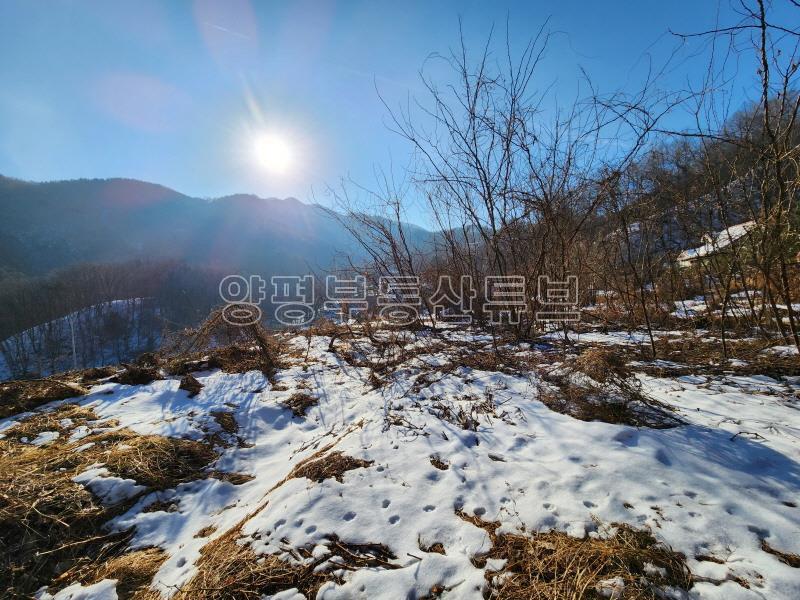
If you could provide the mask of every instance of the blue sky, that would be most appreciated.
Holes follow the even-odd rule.
[[[557,2],[346,1],[274,2],[238,0],[198,2],[3,0],[0,4],[0,174],[33,180],[123,176],[158,182],[194,196],[213,197],[239,192],[325,202],[323,188],[346,176],[371,186],[375,165],[405,166],[410,152],[406,143],[388,130],[386,110],[377,97],[376,86],[391,105],[422,94],[417,74],[431,52],[445,52],[457,43],[459,15],[468,45],[481,48],[493,22],[499,29],[502,43],[508,15],[512,47],[521,47],[549,16],[551,30],[557,31],[536,82],[554,86],[555,96],[571,97],[582,66],[603,91],[634,86],[643,78],[645,53],[662,62],[677,42],[666,30],[695,31],[712,27],[719,11],[721,22],[731,21],[729,4],[695,0],[608,2],[561,0]],[[250,151],[255,130],[277,131],[292,148],[294,163],[285,173],[273,174],[255,166]],[[663,82],[677,87],[701,75],[702,61],[687,60]],[[411,214],[413,221],[425,222],[422,214]]]

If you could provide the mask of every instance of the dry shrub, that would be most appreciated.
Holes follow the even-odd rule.
[[[615,350],[600,348],[590,348],[572,361],[565,364],[556,372],[544,372],[543,379],[548,385],[539,385],[539,399],[550,409],[584,421],[601,421],[606,423],[648,427],[661,429],[674,427],[683,423],[672,408],[645,393],[639,381],[627,366],[623,357]]]
[[[115,376],[111,380],[111,382],[128,385],[145,385],[159,378],[159,374],[157,369],[150,366],[144,367],[136,365],[125,365],[124,371]]]
[[[195,371],[218,368],[228,373],[240,373],[259,369],[270,379],[280,366],[279,358],[283,348],[275,336],[268,333],[260,323],[239,326],[227,322],[223,317],[222,310],[215,310],[197,329],[186,329],[176,334],[165,343],[159,354],[159,362],[169,374],[182,375]]]
[[[329,337],[330,339],[327,350],[330,352],[336,352],[335,341],[349,337],[353,337],[354,333],[348,325],[335,323],[329,319],[321,318],[309,327],[301,332],[301,335],[308,337],[316,336]]]
[[[384,325],[379,331],[365,327],[364,331],[369,341],[361,339],[352,340],[335,351],[349,365],[360,368],[367,368],[371,370],[369,377],[370,383],[375,390],[382,387],[389,381],[391,374],[408,361],[422,355],[434,353],[448,346],[446,342],[427,337],[421,345],[419,337],[410,337],[408,329],[398,328]]]
[[[660,589],[666,586],[688,590],[693,583],[683,556],[658,543],[650,532],[638,530],[619,524],[615,532],[607,538],[573,538],[562,532],[547,532],[530,537],[518,535],[499,535],[490,554],[491,558],[504,558],[508,560],[501,573],[503,577],[490,579],[492,598],[513,600],[534,598],[551,599],[600,597],[601,582],[619,578],[624,582],[624,598],[633,600],[661,598]]]
[[[305,477],[312,481],[320,482],[330,478],[334,478],[341,483],[345,472],[352,470],[371,466],[374,462],[354,458],[337,451],[322,455],[316,453],[295,466],[286,479]]]
[[[273,376],[276,370],[281,366],[276,357],[273,353],[265,355],[259,347],[240,343],[221,347],[217,347],[202,351],[185,353],[163,359],[163,365],[166,372],[171,375],[184,376],[193,372],[215,369],[219,369],[227,373],[244,373],[250,371],[260,371],[269,377]]]
[[[116,374],[119,370],[119,368],[115,366],[102,366],[100,367],[92,367],[75,372],[74,373],[78,382],[92,384],[99,382],[101,380],[109,378]]]
[[[179,389],[187,391],[189,398],[193,397],[199,394],[203,387],[203,386],[194,376],[187,372],[181,379],[179,385]]]
[[[111,429],[113,422],[98,423],[96,415],[89,409],[69,403],[54,410],[34,415],[6,430],[6,437],[0,440],[0,595],[11,597],[27,597],[43,585],[51,584],[56,577],[61,588],[84,577],[124,551],[130,532],[107,532],[103,526],[112,518],[128,509],[136,499],[132,498],[113,505],[104,505],[83,486],[71,480],[94,463],[103,463],[112,475],[132,479],[152,490],[171,488],[182,482],[206,476],[203,470],[217,456],[204,442],[140,435],[126,429]],[[37,446],[22,442],[22,438],[30,439],[44,431],[58,431],[60,436],[49,444]],[[103,429],[73,442],[68,441],[70,430],[81,425]],[[94,444],[77,453],[76,448],[90,443]]]
[[[491,371],[500,371],[503,365],[503,362],[499,354],[493,351],[480,350],[479,351],[463,353],[458,357],[457,361],[459,365],[476,370]]]
[[[236,444],[241,448],[253,447],[252,443],[248,442],[242,437],[238,435],[240,427],[233,413],[228,411],[212,411],[211,414],[216,422],[227,436],[221,435],[218,431],[210,436],[209,441],[215,446],[220,446],[224,448],[230,447],[233,444],[231,438],[235,438]]]
[[[325,337],[329,337],[335,335],[341,335],[349,331],[346,325],[342,324],[338,324],[327,318],[321,316],[308,327],[302,330],[300,334],[306,337],[320,336]]]
[[[450,342],[450,348],[455,344],[458,348],[457,354],[452,363],[444,369],[451,370],[457,366],[467,367],[472,369],[493,372],[500,372],[512,375],[529,372],[538,366],[543,357],[535,353],[518,352],[518,342],[512,338],[502,338],[497,340],[498,345],[487,346],[485,342],[468,341],[464,342]]]
[[[577,384],[561,380],[556,385],[556,389],[540,387],[538,398],[550,409],[583,421],[599,421],[607,423],[661,429],[676,427],[682,423],[672,410],[661,403],[646,397],[642,400],[617,396],[597,386]]]
[[[354,543],[341,540],[334,534],[330,534],[326,545],[329,551],[326,560],[336,568],[343,568],[349,570],[357,570],[363,568],[373,568],[396,569],[401,566],[388,562],[397,558],[386,545],[379,543]],[[302,554],[309,559],[312,555],[309,549],[304,549]]]
[[[8,597],[26,597],[90,553],[100,553],[106,544],[115,545],[123,536],[102,536],[102,525],[116,513],[101,505],[87,489],[71,480],[78,470],[60,471],[63,463],[52,451],[33,449],[16,452],[4,443],[0,445],[0,546],[0,595]]]
[[[261,371],[266,375],[271,377],[280,366],[271,349],[267,354],[260,347],[237,345],[233,345],[222,348],[212,349],[208,363],[210,368],[218,368],[227,373],[242,373],[255,370]]]
[[[529,535],[496,533],[500,523],[487,522],[457,511],[460,517],[486,530],[492,542],[492,549],[474,560],[480,567],[485,566],[487,558],[506,560],[500,572],[487,572],[486,577],[489,584],[487,598],[502,600],[571,600],[581,598],[602,598],[602,582],[619,578],[624,584],[623,598],[633,600],[653,600],[664,597],[660,590],[667,586],[688,590],[692,585],[692,578],[683,555],[656,540],[650,531],[636,529],[624,524],[601,526],[600,536],[576,538],[562,532],[552,531]]]
[[[23,412],[32,410],[37,407],[49,402],[83,395],[89,393],[87,389],[75,383],[56,380],[51,378],[45,379],[0,382],[0,418],[5,418]]]
[[[463,399],[470,402],[467,408],[462,404],[456,405],[437,399],[431,404],[428,410],[433,415],[440,419],[448,422],[465,430],[472,431],[477,431],[482,416],[488,419],[491,416],[495,416],[494,403],[490,395],[480,401],[471,397],[464,397]]]
[[[605,383],[614,378],[625,378],[630,377],[630,371],[627,367],[624,358],[618,353],[612,350],[600,347],[592,347],[580,354],[575,361],[575,368],[600,383]]]
[[[296,417],[305,417],[309,408],[317,405],[318,399],[306,393],[299,392],[292,395],[289,399],[282,403],[284,407],[290,409]]]
[[[781,341],[748,338],[744,339],[726,339],[727,359],[736,359],[742,363],[731,365],[726,360],[721,338],[703,338],[693,334],[680,337],[667,337],[656,340],[656,346],[658,358],[686,365],[682,368],[668,368],[661,366],[644,368],[658,376],[679,375],[700,370],[707,374],[767,375],[775,378],[800,375],[800,362],[796,356],[775,354],[764,352]],[[647,352],[636,357],[642,359],[649,359],[651,355]]]

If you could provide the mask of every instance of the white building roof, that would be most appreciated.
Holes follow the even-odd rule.
[[[756,221],[748,221],[727,228],[722,231],[704,235],[703,239],[705,243],[701,246],[697,248],[687,249],[681,252],[677,260],[684,263],[706,256],[711,255],[739,240],[755,227]]]

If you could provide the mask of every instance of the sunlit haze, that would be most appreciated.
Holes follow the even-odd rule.
[[[419,71],[435,77],[447,73],[442,64],[430,58],[433,53],[445,54],[459,42],[459,18],[465,40],[477,53],[494,27],[494,56],[503,57],[506,33],[515,52],[546,22],[553,35],[534,87],[555,92],[543,108],[569,103],[585,69],[602,92],[643,81],[651,58],[655,66],[667,58],[678,42],[668,31],[699,31],[732,16],[729,5],[685,0],[673,2],[408,2],[251,2],[247,0],[178,2],[130,1],[37,2],[5,0],[0,4],[0,132],[0,174],[31,180],[121,176],[158,182],[195,196],[211,197],[240,192],[326,202],[324,190],[346,176],[371,187],[375,165],[392,164],[398,172],[411,162],[410,147],[391,131],[387,106],[395,110],[424,97]],[[291,157],[252,160],[253,132],[278,128]],[[685,63],[669,74],[666,83],[677,86],[703,75],[703,60]],[[426,215],[411,206],[411,220],[431,224]],[[689,41],[685,54],[691,54],[700,42]]]
[[[291,169],[294,161],[293,151],[288,141],[282,135],[271,133],[260,133],[255,136],[252,142],[252,149],[254,157],[258,164],[268,172],[278,175],[285,174]]]

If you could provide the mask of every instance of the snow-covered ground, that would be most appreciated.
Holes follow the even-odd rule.
[[[577,420],[549,409],[537,399],[538,379],[534,371],[516,375],[468,368],[433,369],[453,361],[451,350],[438,346],[407,361],[390,376],[385,386],[374,389],[368,368],[353,366],[327,349],[329,338],[298,336],[287,341],[295,357],[270,383],[261,373],[227,374],[218,371],[195,374],[204,387],[193,399],[178,387],[178,377],[140,386],[101,384],[79,402],[137,432],[198,439],[221,429],[212,412],[233,412],[241,441],[223,449],[212,469],[253,475],[252,481],[237,485],[215,478],[186,483],[166,492],[144,493],[133,508],[110,523],[112,528],[134,527],[133,548],[162,547],[169,555],[152,583],[167,596],[194,576],[203,546],[241,524],[241,544],[249,544],[257,554],[278,554],[293,562],[292,548],[316,547],[320,554],[332,534],[351,543],[383,543],[393,552],[398,569],[362,569],[344,573],[344,584],[325,583],[317,598],[395,599],[424,597],[435,585],[447,589],[442,598],[481,599],[486,585],[485,571],[469,560],[492,545],[485,531],[458,516],[455,511],[502,523],[501,531],[563,531],[579,537],[596,532],[599,522],[621,522],[652,530],[656,537],[684,554],[696,581],[689,594],[693,599],[800,599],[800,572],[762,549],[762,540],[786,553],[800,553],[800,382],[759,377],[695,375],[669,379],[639,376],[646,392],[678,408],[686,425],[660,430]],[[321,482],[285,477],[301,461],[323,447],[372,463]],[[103,465],[96,465],[79,480],[104,498],[137,493],[136,481],[104,477]],[[436,402],[467,409],[484,402],[476,431],[461,429],[432,408]],[[106,581],[85,587],[75,585],[54,595],[58,598],[115,598],[113,582]],[[298,391],[319,399],[303,419],[281,404]],[[590,340],[625,344],[637,342],[623,333]],[[156,501],[172,503],[175,510],[144,511]],[[446,554],[422,551],[437,542],[443,545]],[[460,341],[491,340],[468,334],[457,334]],[[213,526],[212,535],[197,535]]]

